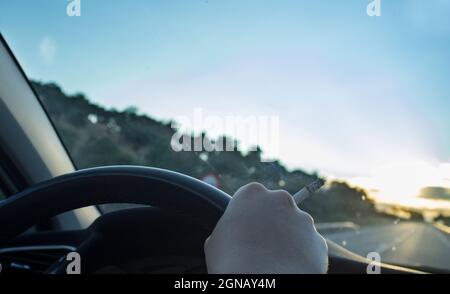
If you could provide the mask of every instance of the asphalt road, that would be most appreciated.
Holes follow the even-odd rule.
[[[368,252],[379,252],[382,262],[402,265],[421,266],[426,266],[444,269],[450,269],[450,235],[443,232],[431,225],[420,223],[408,222],[404,223],[364,227],[356,231],[350,231],[330,233],[324,233],[325,237],[343,246],[349,250],[363,256],[367,256]]]

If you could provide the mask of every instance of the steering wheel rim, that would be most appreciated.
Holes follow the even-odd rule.
[[[108,166],[82,170],[54,178],[31,187],[7,199],[0,203],[0,224],[4,227],[0,228],[0,244],[18,235],[39,222],[68,211],[88,206],[110,203],[129,203],[149,205],[186,213],[199,217],[207,224],[214,226],[223,213],[231,198],[228,194],[204,182],[183,174],[163,169],[137,166]]]

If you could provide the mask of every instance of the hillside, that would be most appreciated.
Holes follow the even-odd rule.
[[[74,161],[78,169],[104,165],[121,164],[128,164],[158,167],[173,170],[199,178],[209,173],[214,173],[220,177],[221,184],[220,188],[232,195],[240,186],[252,181],[257,181],[273,189],[284,189],[294,194],[298,189],[316,179],[317,175],[298,170],[289,171],[279,162],[266,163],[260,161],[262,150],[244,154],[238,151],[226,152],[213,152],[201,155],[194,152],[175,152],[171,149],[170,141],[176,130],[171,128],[171,124],[162,122],[145,115],[139,115],[133,107],[123,111],[106,109],[91,102],[82,94],[68,96],[55,84],[31,83],[41,99]],[[392,220],[376,212],[373,203],[367,199],[365,191],[351,188],[345,182],[332,182],[318,194],[303,203],[303,208],[314,216],[317,222],[340,221],[353,221],[360,224]]]

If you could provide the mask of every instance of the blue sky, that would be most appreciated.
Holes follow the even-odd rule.
[[[447,172],[450,152],[450,0],[382,0],[382,17],[368,17],[366,13],[367,0],[326,1],[308,0],[165,0],[157,1],[81,0],[82,16],[68,17],[65,11],[68,0],[2,0],[0,4],[0,29],[29,76],[34,79],[58,82],[67,93],[83,92],[92,100],[108,107],[124,108],[132,104],[155,118],[168,119],[178,115],[191,115],[194,107],[203,107],[208,114],[227,115],[279,115],[281,123],[281,160],[291,167],[300,167],[344,178],[373,176],[373,172],[390,163],[425,162],[439,173]]]

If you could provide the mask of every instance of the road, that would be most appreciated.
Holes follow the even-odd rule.
[[[410,222],[405,223],[364,227],[356,231],[349,231],[329,233],[324,233],[325,237],[343,246],[349,250],[363,256],[367,256],[368,253],[374,251],[380,254],[382,262],[415,266],[420,266],[424,265],[436,268],[446,269],[450,269],[450,235],[443,232],[431,225],[422,223]]]

